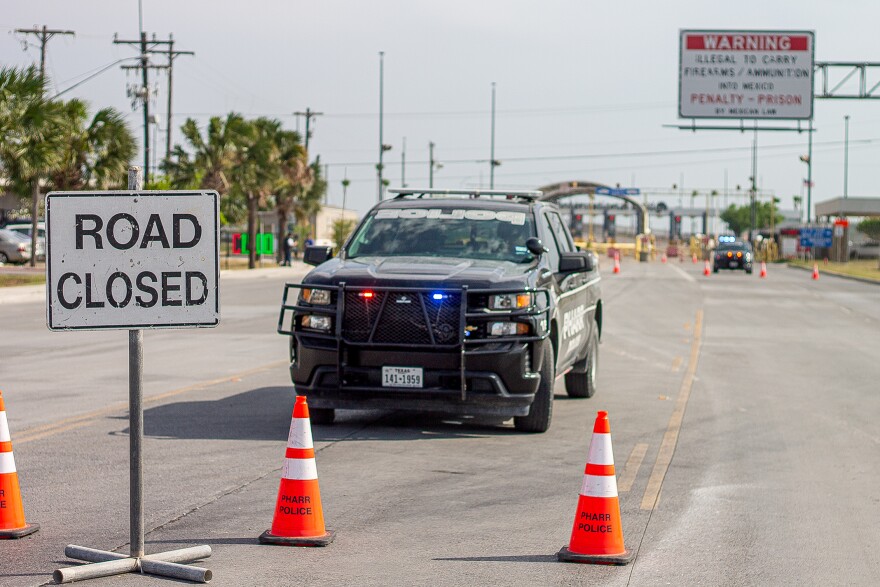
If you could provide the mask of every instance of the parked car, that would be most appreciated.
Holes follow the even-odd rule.
[[[46,241],[45,223],[43,222],[38,222],[37,229],[37,253],[36,260],[45,260]],[[32,230],[32,224],[29,222],[25,223],[11,223],[6,225],[4,229],[18,233],[27,237],[29,243],[30,242]]]
[[[0,229],[0,264],[11,263],[24,263],[30,260],[31,256],[31,246],[29,238],[17,232],[5,229]]]
[[[880,257],[880,242],[876,241],[864,241],[856,243],[849,241],[849,258],[853,260],[865,258],[876,258]]]
[[[543,200],[540,192],[426,190],[390,190],[397,196],[372,208],[335,259],[330,246],[311,246],[305,251],[304,262],[318,266],[298,284],[286,284],[278,332],[290,335],[290,371],[296,394],[308,396],[313,423],[332,423],[335,409],[386,409],[513,417],[516,430],[543,433],[550,426],[555,375],[564,374],[566,391],[570,397],[589,398],[595,393],[602,319],[598,264],[594,253],[577,250],[555,202]]]

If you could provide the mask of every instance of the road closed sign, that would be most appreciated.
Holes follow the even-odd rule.
[[[683,118],[790,119],[808,119],[812,117],[813,101],[814,33],[809,31],[766,31],[684,30],[680,32],[679,116]]]
[[[210,191],[185,192],[52,192],[46,197],[47,243],[47,322],[51,330],[215,327],[219,322],[219,260],[218,193]]]

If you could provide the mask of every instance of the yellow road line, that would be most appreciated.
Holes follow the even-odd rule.
[[[645,443],[637,443],[634,447],[625,465],[624,470],[619,479],[618,488],[619,492],[626,492],[630,491],[642,462],[646,454],[649,445]]]
[[[697,311],[692,344],[688,367],[678,396],[674,410],[670,418],[666,432],[663,437],[659,451],[641,503],[641,510],[652,510],[656,507],[663,481],[674,454],[684,414],[691,391],[700,354],[703,317],[702,309]]]
[[[27,429],[15,436],[14,441],[16,445],[45,438],[86,426],[107,415],[127,410],[129,404],[122,402],[118,402],[106,407],[83,414],[66,418],[42,425]],[[282,360],[267,364],[224,377],[201,382],[156,395],[144,398],[144,405],[154,404],[173,397],[189,392],[199,390],[240,379],[289,364],[287,360]]]

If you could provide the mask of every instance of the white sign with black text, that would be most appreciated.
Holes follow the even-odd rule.
[[[219,324],[219,252],[218,193],[211,191],[184,192],[52,192],[46,198],[47,266],[47,323],[51,330],[96,329],[132,329],[211,327]]]
[[[683,118],[786,119],[808,119],[812,117],[813,99],[814,33],[809,31],[771,31],[681,30],[680,35],[679,115]]]

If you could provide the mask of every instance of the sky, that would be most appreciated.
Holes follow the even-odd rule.
[[[650,200],[677,206],[680,197],[717,190],[730,203],[744,203],[751,173],[752,133],[724,131],[687,132],[666,126],[691,122],[677,118],[680,29],[814,30],[816,61],[880,61],[880,37],[876,33],[880,2],[864,0],[817,1],[741,0],[734,3],[703,0],[557,1],[396,0],[303,2],[295,0],[142,0],[143,30],[162,39],[173,33],[176,49],[196,52],[175,59],[173,139],[180,142],[179,126],[190,116],[204,125],[209,117],[234,112],[277,118],[289,129],[304,131],[304,120],[292,114],[307,108],[324,113],[314,118],[309,153],[328,166],[330,204],[342,205],[344,177],[350,179],[345,206],[364,212],[377,201],[380,51],[384,52],[384,142],[393,148],[385,154],[385,177],[400,187],[405,138],[405,181],[411,187],[428,187],[430,141],[435,143],[435,187],[459,189],[489,186],[492,82],[496,83],[495,188],[532,189],[555,182],[578,180],[641,188]],[[112,41],[139,37],[138,0],[0,0],[0,65],[21,66],[40,61],[35,37],[16,34],[14,29],[38,26],[75,30],[75,37],[57,36],[48,43],[47,68],[53,90],[62,91],[116,61],[136,55],[135,49]],[[816,100],[814,110],[813,203],[842,195],[844,182],[844,115],[849,115],[848,193],[852,197],[877,195],[880,185],[880,101]],[[758,185],[767,194],[775,194],[786,208],[793,207],[792,196],[802,196],[807,169],[798,157],[807,152],[807,132],[761,132],[758,137]],[[143,137],[142,112],[133,110],[125,85],[139,81],[115,65],[63,95],[85,99],[96,109],[111,105],[123,112],[136,136]],[[158,83],[157,101],[150,109],[160,115],[159,154],[163,156],[167,83],[163,72],[151,72]],[[772,126],[797,126],[780,120]]]

